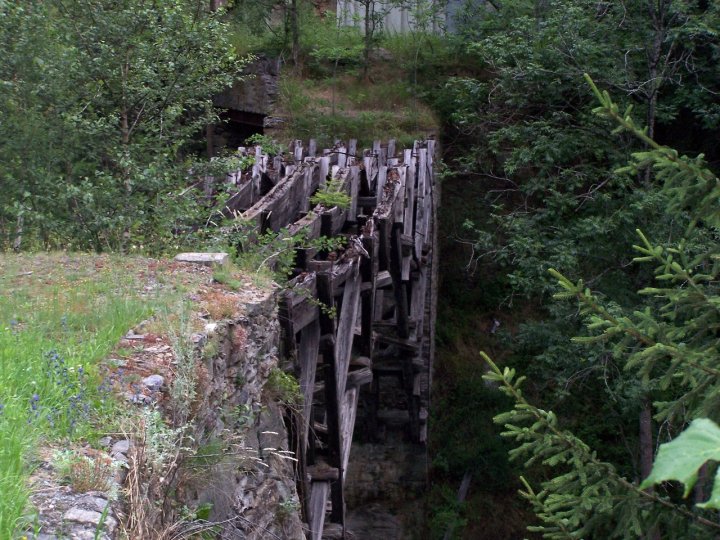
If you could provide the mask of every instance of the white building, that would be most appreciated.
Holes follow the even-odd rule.
[[[364,32],[365,16],[365,6],[369,1],[373,7],[380,29],[385,32],[394,33],[402,33],[419,30],[433,33],[452,32],[456,27],[456,18],[469,6],[476,8],[486,3],[485,0],[409,0],[401,1],[363,0],[362,2],[355,0],[336,0],[336,9],[338,24],[344,26],[356,26]]]

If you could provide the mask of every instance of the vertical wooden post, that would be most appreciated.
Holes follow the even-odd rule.
[[[324,375],[328,438],[328,460],[330,465],[340,470],[339,478],[330,484],[332,505],[331,520],[344,526],[345,522],[345,510],[342,463],[341,456],[342,447],[340,421],[340,399],[337,386],[337,365],[335,335],[335,321],[328,314],[328,309],[321,309],[320,313],[321,341],[320,349],[324,360]],[[332,274],[325,272],[317,273],[317,280],[318,300],[328,308],[334,307],[334,294],[332,282]]]

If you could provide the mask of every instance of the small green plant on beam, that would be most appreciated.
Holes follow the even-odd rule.
[[[344,190],[344,182],[340,179],[336,178],[332,178],[310,198],[311,205],[321,205],[327,208],[337,207],[343,209],[350,207],[351,198]]]
[[[295,291],[300,295],[304,296],[310,304],[318,307],[323,314],[332,319],[334,319],[337,315],[337,306],[330,306],[324,303],[312,295],[312,294],[309,290],[301,288],[296,288]]]
[[[295,266],[296,249],[314,249],[322,251],[331,251],[336,250],[343,246],[346,238],[340,237],[332,238],[324,237],[308,240],[306,228],[292,235],[285,228],[277,233],[270,232],[253,239],[248,235],[241,241],[244,251],[238,254],[237,265],[242,269],[257,275],[269,269],[274,273],[277,280],[282,284],[293,271]]]
[[[254,134],[246,139],[246,144],[256,146],[260,146],[262,151],[263,152],[269,155],[276,156],[282,155],[285,149],[282,145],[272,138],[266,135],[258,134]]]

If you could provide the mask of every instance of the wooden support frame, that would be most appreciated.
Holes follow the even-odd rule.
[[[344,483],[349,462],[358,404],[362,392],[371,437],[382,422],[405,425],[412,439],[422,444],[427,438],[429,362],[425,358],[428,336],[427,303],[432,297],[432,274],[427,262],[434,260],[431,239],[434,233],[433,163],[434,141],[414,144],[414,149],[397,152],[392,139],[386,146],[376,140],[371,151],[358,152],[357,141],[337,142],[333,149],[318,151],[316,142],[311,139],[306,147],[301,140],[291,143],[291,161],[264,156],[258,147],[243,151],[256,154],[256,162],[250,175],[232,174],[229,180],[240,187],[232,210],[245,210],[241,217],[265,231],[287,228],[291,235],[301,233],[309,239],[357,234],[348,240],[347,251],[337,250],[329,258],[328,253],[305,247],[298,248],[296,262],[300,275],[281,295],[279,317],[283,333],[284,352],[294,358],[304,402],[295,429],[301,444],[292,447],[297,453],[300,491],[311,538],[320,540],[327,518],[344,538],[345,522]],[[309,197],[331,177],[340,179],[351,200],[349,208],[308,208]],[[407,409],[381,415],[380,377],[384,386],[395,383],[406,396]],[[328,499],[332,510],[326,517]]]

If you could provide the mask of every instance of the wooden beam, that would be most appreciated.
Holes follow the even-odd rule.
[[[361,276],[359,270],[359,265],[357,261],[353,266],[352,275],[346,280],[343,295],[341,311],[338,318],[336,346],[335,350],[338,397],[344,395],[346,381],[351,357],[354,338],[354,330],[359,308]]]
[[[342,439],[343,443],[342,452],[342,466],[341,473],[344,477],[346,473],[349,460],[350,453],[356,417],[357,407],[359,395],[359,387],[353,386],[345,392],[342,404],[342,412],[343,422],[341,427],[342,431]]]
[[[330,483],[325,481],[312,483],[309,509],[310,509],[309,523],[311,536],[312,540],[322,540],[322,536],[325,519],[325,508],[330,488]]]
[[[337,365],[335,337],[335,323],[325,310],[321,310],[320,322],[322,335],[320,349],[325,364],[323,370],[325,389],[325,398],[328,432],[328,464],[341,469],[342,465],[342,439],[340,419],[341,401],[342,394],[338,393],[337,378]],[[345,510],[343,480],[342,470],[339,479],[330,484],[332,504],[331,521],[345,525]],[[334,296],[332,275],[328,273],[319,273],[317,277],[318,298],[320,302],[330,307],[334,306]]]
[[[395,302],[396,317],[398,336],[404,339],[409,337],[409,321],[407,292],[406,287],[402,280],[402,249],[399,226],[394,226],[392,232],[392,243],[391,250],[390,271],[393,281],[393,287]]]
[[[339,478],[339,469],[331,466],[323,462],[318,463],[318,464],[307,467],[307,472],[312,482],[334,481]]]
[[[313,167],[317,165],[302,164],[294,173],[284,178],[273,187],[267,195],[242,214],[242,219],[262,225],[261,216],[265,215],[267,220],[265,224],[267,228],[277,232],[283,227],[287,226],[294,221],[299,212],[307,210],[307,204],[309,197],[318,187],[316,177],[308,167]]]
[[[303,429],[301,433],[303,442],[306,446],[308,438],[309,423],[311,414],[315,384],[318,354],[319,354],[320,328],[319,320],[315,319],[312,324],[309,325],[300,332],[300,341],[298,349],[298,362],[300,366],[300,378],[299,382],[301,391],[304,399],[303,404]]]
[[[365,367],[360,369],[348,372],[346,387],[357,387],[362,386],[368,384],[372,382],[373,374],[372,368]]]
[[[376,334],[376,340],[389,344],[396,345],[409,352],[416,353],[420,350],[420,344],[414,340],[410,339],[396,338],[391,336],[380,334]]]

